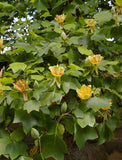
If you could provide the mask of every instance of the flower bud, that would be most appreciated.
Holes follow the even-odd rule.
[[[67,40],[67,36],[64,31],[61,33],[61,36],[64,41]]]
[[[33,128],[31,130],[31,136],[35,139],[39,139],[39,133],[37,129]]]
[[[61,106],[61,112],[64,113],[66,112],[67,108],[67,103],[65,101]]]

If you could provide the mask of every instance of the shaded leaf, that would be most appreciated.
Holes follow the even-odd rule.
[[[76,125],[75,129],[75,133],[74,138],[78,147],[81,148],[82,148],[86,141],[88,140],[92,140],[97,138],[98,136],[95,130],[94,129],[94,128],[88,126],[84,128],[79,127],[81,126]]]
[[[5,152],[5,154],[8,154],[12,160],[16,158],[20,155],[24,155],[27,156],[28,155],[26,151],[28,147],[27,146],[24,142],[13,142],[15,143],[11,143],[7,145]]]
[[[24,133],[22,129],[23,128],[19,128],[15,130],[10,134],[10,138],[13,140],[18,142],[24,139]]]
[[[42,154],[44,158],[47,158],[52,157],[58,160],[63,160],[64,158],[64,153],[67,153],[68,152],[66,146],[66,145],[62,139],[62,138],[56,135],[46,135],[42,137],[41,140],[41,144],[43,147]]]

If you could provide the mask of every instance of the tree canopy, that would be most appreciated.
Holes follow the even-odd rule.
[[[122,0],[111,1],[97,0],[2,0],[0,3],[0,155],[15,160],[44,160],[52,156],[56,160],[64,160],[64,154],[68,154],[68,150],[66,145],[65,136],[67,134],[71,135],[78,147],[82,148],[87,140],[97,139],[99,145],[111,139],[114,134],[114,130],[118,127],[122,116],[117,114],[120,108],[122,96],[122,78],[121,74],[122,70],[121,66],[122,60]],[[31,145],[26,139],[31,138]]]

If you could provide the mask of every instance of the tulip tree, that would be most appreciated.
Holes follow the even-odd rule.
[[[80,149],[84,146],[87,140],[92,140],[96,139],[99,145],[111,139],[114,135],[114,131],[119,125],[122,116],[117,114],[120,108],[122,96],[122,81],[121,77],[122,49],[122,0],[109,1],[97,0],[22,0],[15,1],[13,0],[2,0],[0,3],[0,89],[0,155],[13,160],[43,160],[52,157],[56,160],[63,160],[65,154],[70,154],[67,146],[66,133],[70,136]],[[26,139],[30,139],[31,143]]]

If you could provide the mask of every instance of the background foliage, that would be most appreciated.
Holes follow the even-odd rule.
[[[98,144],[102,144],[113,136],[113,132],[118,125],[121,117],[118,117],[118,110],[120,109],[122,96],[122,88],[121,69],[122,57],[121,53],[122,49],[122,11],[121,0],[112,1],[106,0],[44,0],[2,0],[0,3],[0,33],[3,44],[1,48],[0,63],[1,73],[0,84],[0,154],[13,160],[43,160],[49,157],[52,157],[57,160],[64,160],[64,154],[68,154],[65,138],[66,134],[72,135],[72,137],[79,148],[83,146],[87,140],[98,139]],[[50,66],[56,66],[57,64],[65,68],[64,74],[61,77],[60,88],[56,87],[56,83],[52,86],[54,78],[49,69]],[[91,85],[92,91],[92,97],[87,100],[83,100],[78,97],[76,90],[85,85]],[[99,54],[103,57],[98,66],[98,72],[93,71],[94,65],[86,63],[86,60],[92,53]],[[28,86],[26,90],[28,100],[24,101],[23,96],[23,92],[17,90],[13,85],[20,79],[28,80]],[[55,20],[56,15],[62,14],[66,15],[66,18],[62,25]],[[89,26],[86,19],[92,19],[96,22],[96,26]],[[27,141],[31,138],[31,143]]]

